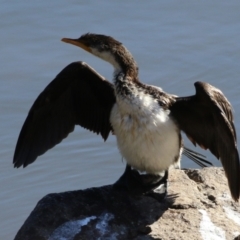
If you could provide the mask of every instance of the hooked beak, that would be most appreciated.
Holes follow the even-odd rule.
[[[61,41],[63,41],[63,42],[75,45],[85,50],[86,50],[86,51],[91,53],[92,52],[90,47],[87,46],[82,40],[78,39],[62,38]]]

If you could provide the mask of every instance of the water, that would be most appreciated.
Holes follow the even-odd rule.
[[[140,77],[144,82],[160,86],[166,91],[180,95],[192,95],[195,91],[193,83],[199,79],[208,82],[223,90],[235,109],[235,121],[237,130],[239,134],[239,108],[240,44],[240,3],[236,1],[227,2],[213,1],[190,2],[186,1],[153,1],[149,3],[137,1],[83,1],[37,1],[31,2],[23,0],[21,1],[2,1],[0,11],[0,53],[0,103],[1,117],[0,124],[0,159],[1,163],[0,176],[0,239],[12,239],[38,201],[48,193],[79,189],[113,183],[123,173],[124,165],[118,152],[114,137],[110,137],[105,144],[100,137],[79,127],[65,140],[59,145],[45,154],[25,169],[13,169],[12,158],[18,135],[28,111],[36,97],[61,69],[71,62],[83,59],[104,76],[111,80],[112,67],[108,64],[73,46],[64,43],[59,40],[63,37],[78,37],[85,32],[91,32],[107,34],[113,36],[124,43],[134,55],[140,67]],[[184,158],[183,167],[197,167],[192,162]],[[213,156],[206,154],[217,166],[219,163]]]

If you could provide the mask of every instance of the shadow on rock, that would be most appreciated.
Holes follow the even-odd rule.
[[[150,225],[157,221],[174,201],[176,196],[172,195],[168,196],[161,202],[157,199],[157,194],[153,194],[140,197],[132,196],[123,190],[117,190],[111,185],[102,187],[54,194],[50,194],[45,197],[39,202],[22,227],[15,238],[15,240],[26,240],[30,239],[41,240],[51,240],[64,239],[68,240],[97,239],[156,239],[148,235],[151,231]]]

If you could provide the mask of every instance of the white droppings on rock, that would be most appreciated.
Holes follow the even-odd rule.
[[[96,240],[101,240],[104,238],[100,238],[103,237],[104,237],[105,240],[115,240],[119,239],[117,237],[119,234],[115,232],[113,232],[111,227],[109,227],[109,221],[113,219],[114,219],[114,215],[110,213],[104,213],[106,214],[102,214],[99,218],[99,220],[96,225],[96,229],[100,232],[101,235],[102,236]]]
[[[240,213],[237,212],[232,210],[231,208],[227,207],[224,206],[223,208],[225,211],[228,218],[232,220],[237,224],[240,226]]]
[[[96,216],[91,216],[93,217],[88,217],[84,219],[74,221],[70,221],[65,223],[61,225],[56,229],[54,231],[50,237],[49,236],[48,240],[73,240],[76,234],[77,234],[81,231],[81,227],[86,225],[92,220],[96,219]]]
[[[232,200],[231,196],[227,193],[223,193],[219,198],[221,200],[228,200],[232,201]]]
[[[108,222],[113,219],[114,219],[114,215],[109,213],[104,213],[106,214],[103,214],[99,217],[100,221],[96,224],[96,228],[102,233],[100,234],[105,234],[108,230]]]
[[[225,235],[225,231],[224,231],[219,227],[215,226],[209,217],[206,211],[202,209],[199,210],[199,211],[202,215],[202,219],[200,225],[200,231],[201,235],[204,240],[224,240],[226,239]]]
[[[233,231],[233,236],[234,238],[240,235],[240,232],[236,231],[234,233]]]

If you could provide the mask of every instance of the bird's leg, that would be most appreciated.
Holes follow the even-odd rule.
[[[159,201],[161,201],[166,197],[167,193],[168,181],[167,182],[168,178],[168,170],[166,170],[164,174],[164,176],[159,176],[158,186],[151,191],[147,192],[145,195],[152,197]]]
[[[123,174],[119,179],[114,185],[115,188],[127,190],[130,194],[139,195],[147,194],[151,193],[160,194],[159,199],[162,199],[166,196],[167,192],[167,188],[168,170],[165,171],[163,177],[162,175],[148,174],[141,174],[130,166],[126,164],[126,168]]]

